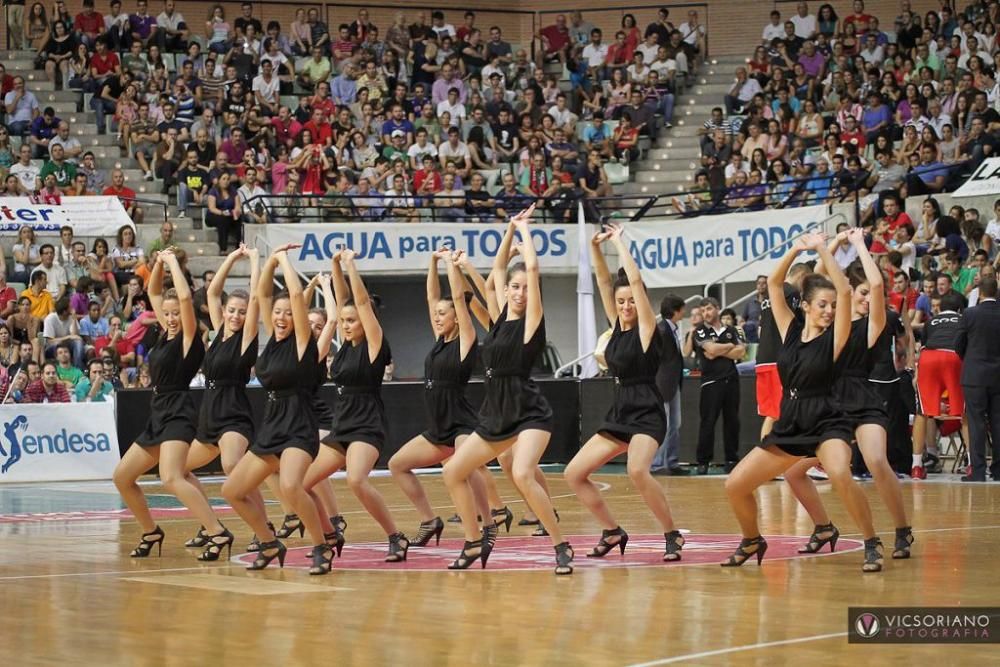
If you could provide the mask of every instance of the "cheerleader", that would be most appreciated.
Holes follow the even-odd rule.
[[[318,362],[317,343],[309,329],[307,310],[300,281],[286,252],[298,246],[290,244],[276,249],[263,266],[258,283],[258,295],[265,333],[269,339],[256,364],[257,375],[267,394],[267,402],[255,441],[224,483],[222,493],[258,536],[267,536],[267,540],[259,545],[258,556],[248,569],[261,571],[276,558],[282,567],[287,549],[278,539],[268,521],[266,513],[252,501],[252,494],[273,472],[278,471],[282,495],[302,521],[314,544],[310,575],[328,574],[332,567],[333,550],[325,541],[316,499],[303,487],[303,479],[319,448],[318,427],[311,405],[311,385],[301,379],[316,376]],[[280,264],[288,291],[273,297],[274,272]]]
[[[907,518],[899,481],[887,460],[887,429],[888,419],[884,401],[869,378],[877,364],[886,363],[894,370],[893,344],[896,328],[888,329],[883,276],[864,243],[863,235],[853,234],[848,237],[857,251],[861,266],[855,264],[847,269],[851,288],[852,322],[850,336],[838,362],[834,393],[851,426],[861,454],[874,480],[879,493],[896,524],[893,559],[909,559],[913,536]],[[798,463],[785,474],[785,479],[814,522],[814,532],[799,553],[816,553],[828,543],[832,553],[840,534],[829,518],[814,484],[806,472],[817,462],[810,457]],[[829,245],[832,250],[844,237],[840,235]],[[819,273],[825,273],[824,265],[818,268]]]
[[[425,546],[433,537],[438,544],[445,524],[433,511],[424,490],[412,469],[438,464],[449,458],[476,427],[476,412],[464,393],[477,360],[478,352],[476,332],[465,297],[463,281],[451,249],[444,249],[433,253],[428,270],[426,288],[431,327],[438,340],[425,360],[425,388],[424,397],[428,429],[405,444],[389,461],[389,468],[395,480],[419,512],[421,522],[418,532],[411,542],[411,546]],[[492,516],[481,474],[471,476],[480,517]],[[446,264],[451,296],[442,299],[438,275],[439,260]],[[508,532],[512,516],[506,520]],[[490,529],[497,530],[494,522]]]
[[[755,555],[759,565],[765,554],[768,545],[759,532],[755,491],[757,487],[784,473],[803,458],[817,457],[825,468],[835,489],[865,537],[864,572],[879,571],[883,563],[879,540],[875,535],[869,506],[861,489],[852,478],[850,441],[852,432],[832,393],[836,364],[847,344],[851,331],[851,288],[820,234],[808,234],[799,238],[767,281],[773,317],[782,341],[777,360],[783,388],[780,416],[762,442],[742,459],[726,480],[727,496],[741,526],[743,538],[735,552],[722,566],[739,566]],[[803,251],[816,251],[828,269],[831,279],[812,273],[804,279],[801,300],[802,320],[797,319],[785,299],[783,281],[796,256]],[[851,230],[849,238],[859,236],[861,230]]]
[[[684,538],[675,527],[663,488],[655,480],[650,471],[652,460],[666,433],[666,417],[663,400],[655,383],[655,372],[659,365],[661,339],[657,329],[656,316],[641,279],[640,270],[624,243],[621,226],[609,226],[610,231],[594,234],[591,245],[591,253],[602,303],[608,320],[614,327],[605,352],[606,361],[615,383],[614,401],[597,433],[575,455],[565,470],[565,477],[572,490],[603,527],[601,539],[587,556],[601,558],[616,547],[624,554],[629,537],[617,522],[590,476],[605,463],[624,452],[628,454],[628,475],[663,528],[666,544],[663,561],[680,561]],[[613,284],[601,247],[604,240],[610,240],[616,249],[623,267]]]
[[[509,449],[513,449],[512,469],[514,482],[552,538],[556,555],[556,575],[572,574],[573,551],[569,543],[563,540],[549,497],[535,478],[536,469],[551,436],[552,410],[530,377],[532,365],[545,346],[545,327],[537,256],[531,240],[528,224],[535,207],[533,205],[510,220],[496,257],[493,274],[501,313],[485,339],[482,351],[486,373],[486,394],[476,430],[444,467],[444,479],[461,517],[466,540],[460,555],[449,567],[453,569],[465,569],[478,559],[485,566],[493,545],[488,531],[477,531],[475,503],[469,482],[476,469]],[[524,241],[522,249],[524,263],[514,265],[503,275],[515,230],[519,232]]]
[[[124,455],[115,470],[113,480],[127,506],[143,529],[140,544],[130,553],[134,558],[148,557],[155,546],[161,555],[164,532],[153,520],[145,496],[137,483],[138,477],[158,465],[160,478],[165,488],[186,506],[205,528],[211,547],[199,556],[200,560],[214,561],[218,559],[223,547],[230,549],[234,536],[219,522],[206,498],[187,476],[187,461],[191,441],[195,438],[197,413],[189,387],[201,364],[205,351],[198,329],[191,292],[172,248],[158,253],[151,272],[148,292],[157,321],[163,332],[150,352],[148,360],[153,389],[147,426]],[[175,287],[163,293],[164,265],[169,269]]]
[[[256,249],[251,250],[242,244],[226,257],[206,290],[208,310],[213,330],[218,333],[205,354],[202,369],[205,379],[205,388],[199,413],[196,437],[187,456],[188,480],[204,493],[203,489],[192,472],[221,456],[223,471],[228,476],[246,451],[254,433],[253,413],[245,389],[257,358],[258,303],[257,290],[259,256]],[[222,301],[223,288],[233,265],[243,258],[249,258],[251,267],[250,292],[237,290],[229,294],[224,307]],[[208,546],[208,550],[217,550],[203,526],[196,536],[185,543],[186,548]],[[263,512],[265,506],[261,494],[257,490],[250,498]],[[252,546],[258,543],[255,536]]]
[[[335,253],[333,260],[333,276],[335,295],[344,342],[334,357],[331,375],[339,398],[334,409],[333,428],[306,477],[305,486],[309,490],[341,468],[346,468],[348,486],[369,513],[387,533],[389,546],[385,562],[401,562],[406,560],[409,541],[403,533],[398,531],[384,500],[368,478],[377,462],[386,437],[385,414],[380,392],[385,370],[391,359],[391,352],[375,313],[369,294],[357,270],[354,250],[345,249]],[[330,520],[323,521],[328,536],[334,532]],[[350,275],[351,285],[345,280],[341,262]]]

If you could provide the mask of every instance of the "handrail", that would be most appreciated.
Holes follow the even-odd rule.
[[[145,206],[154,206],[162,209],[163,216],[161,221],[158,221],[157,224],[161,224],[168,221],[169,217],[169,204],[166,202],[149,199],[137,196],[130,199]],[[148,223],[152,221],[146,220],[145,219],[145,223]]]
[[[710,288],[716,285],[721,285],[722,289],[722,297],[719,301],[725,305],[725,290],[726,282],[729,277],[738,273],[765,258],[777,250],[788,246],[797,239],[807,233],[811,232],[817,227],[824,225],[838,218],[849,223],[847,216],[841,212],[837,212],[830,215],[820,221],[808,225],[801,232],[789,237],[784,241],[779,244],[764,251],[718,278],[706,284],[703,293],[703,294],[708,297]]]
[[[559,379],[563,377],[563,373],[568,370],[573,369],[579,364],[595,355],[595,351],[591,351],[564,364],[555,370],[553,374],[553,379]],[[570,377],[577,377],[575,369]]]

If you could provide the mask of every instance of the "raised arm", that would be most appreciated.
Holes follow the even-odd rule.
[[[289,296],[292,311],[297,347],[298,358],[302,359],[312,335],[308,319],[308,307],[304,298],[304,294],[300,279],[291,262],[286,249],[276,252],[278,263],[281,267],[285,283]]]
[[[620,261],[628,279],[637,313],[640,338],[643,350],[647,350],[653,338],[657,334],[656,315],[643,282],[639,266],[629,252],[623,239],[624,229],[619,225],[612,225],[610,239],[617,249]]]
[[[613,326],[617,317],[612,288],[613,283],[601,245],[606,240],[611,237],[611,233],[602,231],[594,234],[591,240],[590,250],[593,267],[602,304],[608,322]]]
[[[245,255],[245,247],[241,246],[228,255],[219,268],[206,290],[207,302],[211,322],[214,330],[218,331],[223,327],[224,323],[222,296],[226,280],[233,265]]]
[[[319,283],[319,274],[315,274],[306,285],[304,289],[304,298],[307,304],[308,305],[312,304],[316,288]]]
[[[865,245],[863,232],[859,227],[847,231],[847,237],[849,241],[856,250],[870,288],[867,341],[869,349],[874,347],[886,326],[886,309],[884,281],[882,272],[877,265]]]
[[[152,268],[147,289],[151,305],[153,309],[157,321],[161,328],[165,329],[166,325],[166,321],[163,312],[163,282],[164,268],[163,264],[164,258],[162,252],[157,254],[157,258]],[[131,294],[126,300],[126,313],[131,312]]]
[[[544,316],[540,287],[540,273],[537,255],[530,233],[529,224],[536,205],[532,204],[529,208],[514,216],[511,221],[520,233],[522,240],[521,253],[524,259],[526,278],[527,300],[525,314],[524,342],[527,343],[534,335]]]
[[[337,324],[337,305],[332,291],[330,275],[325,274],[317,274],[316,279],[317,283],[320,287],[324,299],[324,303],[326,314],[326,322],[317,339],[318,357],[322,360],[328,356]]]
[[[454,260],[456,255],[451,255],[445,259],[450,289],[456,316],[459,331],[461,359],[464,360],[477,342],[475,328],[465,299],[465,284],[458,266]]]
[[[261,313],[265,334],[269,339],[273,334],[273,322],[272,317],[274,277],[278,264],[277,253],[297,246],[286,245],[274,251],[264,263],[257,282],[259,306]]]
[[[827,273],[837,293],[837,304],[834,321],[834,360],[838,359],[850,336],[852,317],[853,319],[852,292],[850,284],[843,271],[834,259],[830,251],[823,241],[823,235],[813,235],[819,239],[811,249],[817,252],[821,260],[827,267]]]
[[[506,297],[504,294],[504,290],[507,266],[509,261],[508,257],[513,240],[515,228],[513,218],[508,224],[495,258],[492,271],[490,277],[494,287],[498,310],[501,312],[506,304]]]
[[[785,279],[791,266],[802,250],[806,247],[802,237],[800,237],[783,257],[776,268],[768,277],[768,295],[771,306],[771,312],[778,329],[781,340],[785,339],[789,327],[794,318],[794,314],[786,301],[784,290]]]
[[[432,332],[434,331],[435,309],[441,297],[440,285],[438,273],[438,264],[442,257],[442,250],[436,250],[431,254],[426,281],[426,296],[428,311]],[[445,250],[450,257],[451,250]]]
[[[331,266],[331,280],[336,302],[339,309],[351,299],[351,291],[345,278],[341,264],[341,260],[344,250],[340,249],[333,254]]]
[[[173,279],[173,285],[179,304],[182,333],[184,338],[183,349],[185,357],[188,352],[194,339],[198,336],[199,330],[198,323],[195,313],[191,289],[186,279],[175,254],[171,249],[159,252],[158,257],[169,270]]]
[[[342,252],[343,262],[350,276],[354,305],[358,313],[367,341],[370,361],[374,361],[381,349],[383,340],[383,333],[382,328],[375,314],[368,291],[357,269],[355,261],[355,254],[353,250],[347,249]]]
[[[490,322],[499,317],[499,311],[496,305],[495,295],[491,293],[492,277],[485,281],[468,259],[467,254],[463,251],[457,251],[454,255],[456,264],[465,274],[467,279],[478,293],[470,303],[470,307],[473,314],[484,328],[489,330]]]

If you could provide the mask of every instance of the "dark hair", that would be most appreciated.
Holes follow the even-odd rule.
[[[462,295],[464,301],[467,306],[470,304],[474,297],[474,294],[470,291],[465,291]],[[453,308],[455,300],[453,294],[448,294],[441,296],[440,301],[446,301],[452,304]]]
[[[818,291],[825,290],[835,290],[833,283],[826,277],[816,273],[811,273],[803,278],[802,287],[802,302],[811,302]]]
[[[665,320],[672,318],[676,312],[683,309],[685,305],[684,300],[674,293],[669,293],[661,299],[660,309],[661,317]]]
[[[630,281],[624,268],[619,268],[615,277],[615,279],[612,285],[613,292],[616,292],[620,288],[630,286]]]
[[[527,272],[526,266],[524,262],[517,262],[509,267],[507,271],[506,276],[505,284],[509,284],[511,279],[513,275],[519,272]]]
[[[46,360],[43,365],[42,363],[41,369],[44,374],[45,368],[51,366],[56,372],[58,369],[56,363],[50,360]]]
[[[72,351],[72,346],[68,342],[64,341],[56,345],[56,351],[63,349],[71,353]]]
[[[856,289],[862,285],[868,283],[868,279],[865,273],[864,269],[859,260],[855,260],[846,268],[845,272],[852,289]]]
[[[943,216],[939,218],[935,227],[935,232],[938,237],[943,239],[951,235],[959,235],[961,232],[960,226],[957,220],[950,216]]]
[[[737,319],[736,313],[734,309],[727,307],[720,312],[720,318],[728,315],[732,317],[734,321]]]
[[[278,291],[277,293],[273,295],[272,302],[273,304],[279,300],[286,299],[290,299],[290,295],[288,291],[283,289]]]
[[[956,292],[952,291],[941,295],[940,300],[940,311],[953,311],[958,312],[962,310],[964,306],[964,300],[962,296]],[[982,281],[979,288],[982,294]],[[994,280],[994,286],[996,285],[996,281]]]
[[[998,283],[996,277],[984,277],[980,279],[979,292],[980,299],[987,298],[996,298],[998,291]]]
[[[87,364],[88,373],[96,363],[99,367],[103,369],[103,360],[97,357],[94,357],[89,360]]]
[[[721,308],[720,303],[718,300],[712,297],[704,297],[699,301],[698,306],[703,307],[708,305],[712,305],[716,308]]]
[[[83,276],[78,279],[75,292],[85,294],[89,292],[93,285],[93,280],[88,276]]]
[[[250,298],[249,293],[245,290],[241,289],[237,289],[229,293],[227,299],[226,303],[235,298],[243,300],[249,302]]]

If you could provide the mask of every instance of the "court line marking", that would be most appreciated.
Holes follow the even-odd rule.
[[[52,574],[26,575],[6,576],[0,577],[0,581],[18,580],[43,579],[88,576],[135,575],[142,575],[146,576],[159,573],[172,572],[187,572],[194,571],[203,572],[209,570],[221,570],[224,566],[204,566],[202,567],[174,568],[167,568],[156,570],[150,570],[144,571],[140,570],[87,572]]]
[[[628,667],[652,667],[686,661],[751,650],[804,643],[848,636],[849,632],[837,632],[789,639],[738,646],[670,657],[647,662],[632,664]]]

